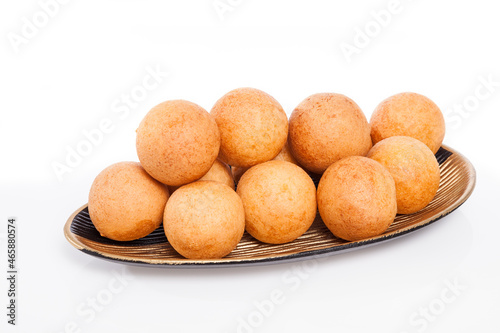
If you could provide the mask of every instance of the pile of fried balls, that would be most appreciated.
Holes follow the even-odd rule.
[[[385,232],[398,214],[412,214],[426,207],[437,193],[440,181],[440,170],[435,155],[442,143],[445,132],[444,116],[435,103],[420,94],[406,92],[389,97],[377,106],[368,122],[360,107],[348,97],[334,93],[320,93],[307,97],[293,111],[289,119],[279,102],[265,92],[252,88],[240,88],[229,92],[218,100],[209,113],[197,104],[183,100],[166,101],[152,108],[143,119],[136,132],[136,150],[140,162],[120,162],[107,167],[95,179],[90,190],[88,208],[92,222],[102,236],[118,241],[129,241],[147,236],[162,224],[169,243],[182,256],[189,259],[220,259],[235,249],[246,231],[258,241],[271,244],[281,244],[294,241],[310,228],[318,211],[324,223],[335,236],[347,241],[356,241],[376,236]],[[310,175],[320,178],[317,189]]]

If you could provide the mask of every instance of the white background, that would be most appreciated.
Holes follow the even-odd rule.
[[[0,113],[0,212],[2,240],[0,260],[2,271],[6,265],[6,220],[10,215],[18,218],[19,251],[18,326],[6,325],[6,279],[0,279],[0,332],[160,332],[243,332],[499,332],[500,301],[499,186],[498,159],[500,95],[500,22],[494,0],[459,1],[403,0],[382,28],[372,14],[392,8],[389,0],[366,1],[307,1],[221,0],[231,8],[219,16],[213,1],[69,1],[54,8],[46,23],[39,1],[3,1],[0,7]],[[135,149],[135,128],[150,108],[160,102],[180,98],[190,100],[209,110],[217,99],[231,89],[247,85],[264,90],[276,98],[288,113],[308,95],[319,92],[338,92],[353,98],[369,117],[376,105],[387,96],[404,91],[414,91],[432,98],[447,115],[447,133],[444,142],[467,156],[477,169],[477,186],[471,198],[457,211],[433,225],[407,237],[356,252],[303,263],[227,269],[164,269],[128,267],[95,259],[77,251],[63,237],[63,226],[70,214],[86,202],[92,179],[107,165],[124,160],[137,160]],[[65,163],[68,152],[86,140],[83,131],[96,130],[103,119],[110,119],[114,127],[59,181],[53,169],[54,162]],[[138,104],[114,113],[122,95],[138,89],[150,68],[158,68],[169,75]],[[347,44],[360,46],[348,61],[340,47]],[[105,304],[93,313],[87,302],[98,296]],[[272,291],[283,294],[278,305],[269,306]],[[30,32],[26,25],[35,20],[40,27]],[[364,41],[359,32],[368,28],[371,37]],[[487,88],[482,81],[488,79],[497,82]],[[449,284],[460,284],[459,290],[450,290]],[[430,317],[419,314],[429,308]],[[124,275],[122,284],[114,276]],[[454,105],[466,110],[460,114]]]

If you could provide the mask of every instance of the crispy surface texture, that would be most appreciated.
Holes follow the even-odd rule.
[[[220,146],[220,135],[216,122],[208,112],[196,104],[182,100],[174,100],[161,103],[150,110],[140,124],[137,130],[136,146],[139,159],[143,167],[152,177],[165,184],[175,186],[186,184],[198,179],[207,173],[212,166],[218,155]]]
[[[223,162],[218,159],[216,160],[208,172],[202,177],[198,180],[207,180],[216,181],[227,185],[234,190],[235,186],[233,175],[231,169],[227,164]],[[176,191],[180,186],[168,186],[170,194]]]
[[[245,210],[247,232],[257,239],[265,243],[280,244],[292,241],[302,235],[311,225],[316,215],[316,190],[313,182],[306,172],[296,165],[285,161],[269,161],[250,168],[241,178],[236,191],[242,199]]]
[[[292,154],[303,167],[315,173],[321,174],[333,163],[345,157],[352,156],[365,156],[371,147],[370,128],[365,116],[357,104],[352,100],[344,95],[331,93],[320,93],[308,97],[295,108],[290,118],[289,137],[288,141]]]
[[[273,160],[284,161],[292,163],[300,166],[298,162],[292,154],[289,147],[288,143],[287,141],[281,150],[278,154]]]
[[[90,189],[88,206],[90,217],[96,228],[104,237],[119,241],[127,241],[142,238],[156,229],[162,222],[164,208],[169,196],[167,187],[154,179],[136,162],[121,162],[112,165],[103,170],[95,179]]]
[[[395,218],[397,209],[396,198],[396,189],[394,181],[389,172],[379,163],[366,157],[354,156],[345,158],[331,165],[322,176],[317,191],[319,212],[325,224],[335,236],[350,241],[355,241],[379,235],[386,231]]]
[[[432,151],[424,144],[420,141],[410,137],[402,136],[396,136],[382,140],[373,147],[368,154],[368,157],[375,160],[388,169],[395,181],[397,194],[398,214],[410,214],[418,211],[427,206],[432,200],[436,194],[439,187],[440,179],[440,171],[438,163]]]
[[[380,103],[373,113],[370,120],[372,141],[374,145],[380,141],[389,137],[396,136],[410,136],[422,142],[427,145],[434,155],[440,147],[445,135],[445,122],[444,117],[441,111],[433,101],[426,97],[417,93],[405,92],[390,97]]]
[[[297,161],[291,153],[290,149],[289,148],[288,142],[287,141],[281,150],[278,154],[273,160],[289,162],[300,166]],[[231,167],[231,171],[235,182],[238,183],[241,177],[249,168],[237,167],[232,166],[234,167]]]
[[[252,88],[240,88],[231,91],[219,99],[212,108],[211,112],[219,128],[221,136],[221,146],[219,158],[231,166],[248,167],[273,159],[280,151],[287,140],[288,126],[288,120],[286,114],[281,106],[273,97],[262,91]]]
[[[225,184],[213,181],[197,181],[180,187],[173,193],[165,208],[163,225],[166,236],[169,242],[178,253],[189,259],[210,259],[221,258],[229,254],[237,245],[243,235],[245,227],[245,215],[242,201],[235,191]]]
[[[210,180],[219,182],[227,185],[234,190],[234,182],[233,175],[229,166],[225,163],[217,159],[214,163],[210,169],[204,176],[199,179],[202,180]]]

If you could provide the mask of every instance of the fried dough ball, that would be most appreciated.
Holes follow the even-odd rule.
[[[307,231],[315,219],[316,213],[316,190],[313,182],[307,173],[297,165],[284,161],[269,161],[250,168],[242,177],[237,187],[237,192],[242,199],[245,210],[247,232],[257,239],[265,243],[280,244],[293,241]]]
[[[94,225],[102,236],[119,241],[128,241],[138,239],[148,235],[161,225],[165,205],[169,197],[169,193],[165,185],[155,180],[136,162],[121,162],[112,165],[103,170],[95,179],[90,189],[88,207],[90,217]]]
[[[443,114],[437,105],[427,97],[416,93],[404,92],[390,97],[380,103],[373,113],[370,120],[372,141],[374,145],[380,141],[389,137],[396,136],[410,136],[426,144],[434,155],[438,151],[445,135],[445,123]]]
[[[290,150],[288,142],[287,141],[281,150],[278,154],[273,160],[277,160],[286,161],[300,166],[299,164],[292,154]]]
[[[288,126],[288,120],[286,114],[281,106],[273,97],[262,91],[251,88],[240,88],[229,92],[218,100],[213,107],[211,112],[219,128],[221,136],[221,145],[219,158],[231,166],[248,167],[273,159],[280,151],[287,140]]]
[[[227,255],[235,248],[242,237],[245,227],[245,213],[241,199],[231,188],[221,183],[213,181],[197,181],[180,187],[172,194],[165,208],[163,226],[168,241],[179,254],[190,259],[212,259],[221,258]]]
[[[395,219],[397,208],[395,183],[389,172],[379,163],[366,157],[352,156],[340,160],[330,166],[322,176],[317,189],[318,206],[319,212],[326,226],[337,237],[350,241],[355,241],[376,236],[384,233]]]
[[[273,160],[284,161],[286,161],[300,166],[296,160],[291,153],[287,142],[285,144],[279,153]],[[231,171],[235,182],[237,183],[240,180],[241,176],[250,168],[236,167],[231,167]]]
[[[420,141],[410,137],[402,136],[395,136],[383,140],[376,144],[368,153],[368,157],[380,163],[388,169],[395,181],[396,185],[397,196],[398,214],[410,214],[418,211],[427,206],[432,200],[436,194],[439,187],[440,179],[440,171],[438,163],[432,151],[424,144]]]
[[[234,190],[235,186],[232,172],[230,168],[227,164],[223,162],[218,159],[216,160],[208,172],[202,177],[198,180],[207,180],[216,181],[227,185]],[[176,191],[180,186],[168,186],[170,194]]]
[[[210,169],[200,180],[210,180],[219,182],[227,185],[234,190],[234,181],[232,173],[230,167],[225,163],[217,159],[214,163]]]
[[[218,155],[220,144],[220,134],[216,123],[209,113],[196,104],[182,100],[175,100],[162,103],[151,109],[139,125],[136,142],[137,152],[140,161],[145,170],[154,178],[166,185],[177,186],[189,183],[198,179],[208,172]]]
[[[312,172],[320,174],[326,170],[331,164],[347,156],[365,156],[371,147],[370,129],[365,116],[357,104],[352,100],[344,95],[331,93],[320,93],[308,97],[297,106],[290,117],[288,142],[293,155],[302,166]]]

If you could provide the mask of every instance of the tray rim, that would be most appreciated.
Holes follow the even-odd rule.
[[[462,205],[471,195],[475,187],[476,181],[476,172],[474,167],[470,161],[463,155],[454,149],[445,145],[440,146],[457,155],[465,165],[470,177],[464,192],[459,199],[436,215],[427,218],[415,225],[396,230],[390,233],[365,239],[360,241],[356,241],[321,249],[306,251],[278,256],[265,256],[253,258],[241,259],[226,258],[216,259],[195,260],[191,259],[160,259],[150,258],[141,260],[128,258],[128,256],[103,253],[97,250],[90,248],[79,240],[80,236],[73,234],[70,229],[72,222],[76,215],[89,205],[85,204],[73,212],[64,225],[64,233],[65,237],[70,244],[77,249],[85,253],[108,261],[140,266],[169,268],[173,267],[182,268],[204,268],[227,267],[236,267],[285,263],[308,259],[313,259],[352,251],[383,243],[388,241],[411,233],[429,225],[441,219],[454,211]]]

